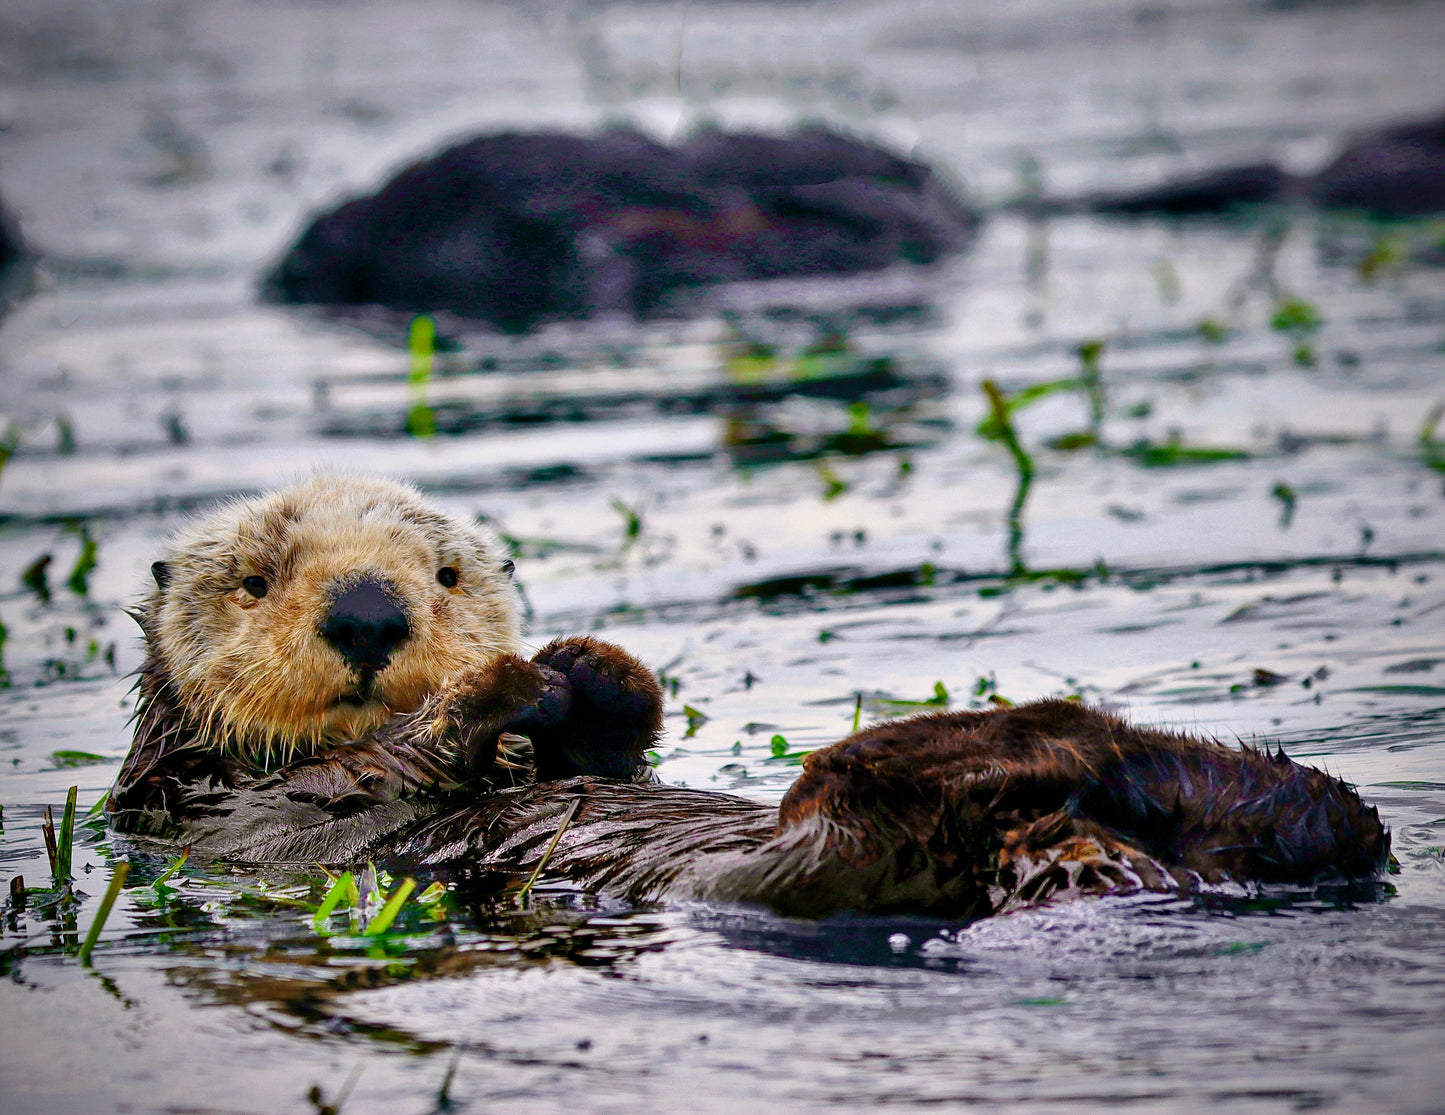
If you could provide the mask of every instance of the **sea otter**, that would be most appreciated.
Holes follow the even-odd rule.
[[[559,639],[524,659],[511,561],[492,532],[439,511],[402,484],[327,472],[271,495],[230,503],[179,534],[153,569],[155,584],[135,614],[147,640],[132,747],[106,808],[119,831],[186,842],[202,855],[250,863],[353,863],[366,858],[520,876],[538,867],[629,900],[692,898],[761,903],[791,914],[900,910],[980,917],[1070,892],[1188,889],[1203,884],[1367,879],[1379,875],[1388,857],[1389,833],[1348,784],[1283,755],[1135,726],[1073,701],[1047,700],[1012,708],[933,714],[877,724],[810,755],[780,807],[656,782],[645,757],[662,729],[662,693],[652,673],[621,649],[588,637]]]

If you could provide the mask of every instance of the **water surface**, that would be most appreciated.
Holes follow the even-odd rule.
[[[87,824],[77,846],[79,910],[16,912],[2,927],[0,1096],[12,1111],[310,1111],[346,1095],[345,1110],[586,1110],[935,1107],[1438,1111],[1445,957],[1445,477],[1420,432],[1445,394],[1445,273],[1428,261],[1440,230],[1291,211],[1196,223],[991,215],[973,252],[938,272],[720,291],[690,320],[558,327],[510,340],[453,321],[428,395],[441,435],[409,438],[405,321],[330,317],[257,304],[254,283],[311,212],[455,136],[492,126],[583,126],[630,118],[663,136],[704,119],[772,125],[817,117],[921,152],[994,206],[1041,179],[1055,193],[1117,188],[1265,152],[1312,170],[1349,129],[1438,109],[1445,26],[1437,4],[690,5],[685,28],[667,5],[343,5],[188,3],[12,6],[0,72],[0,190],[46,255],[31,291],[0,324],[4,407],[24,433],[0,480],[0,600],[7,688],[0,690],[0,864],[35,888],[49,883],[40,819],[75,783],[83,812],[106,790],[126,749],[138,634],[125,614],[164,535],[207,502],[333,462],[415,479],[454,512],[484,515],[515,541],[536,645],[559,632],[597,631],[626,645],[673,682],[658,771],[666,780],[777,801],[797,770],[772,744],[805,751],[846,733],[860,693],[869,718],[947,693],[951,707],[1074,693],[1139,719],[1232,739],[1268,738],[1358,784],[1392,828],[1401,871],[1376,889],[1199,900],[1136,896],[1065,905],[969,925],[914,918],[789,921],[743,907],[630,909],[548,882],[527,910],[457,885],[433,917],[414,905],[385,946],[316,933],[295,900],[319,896],[318,877],[264,877],[191,863],[163,889],[147,886],[164,867]],[[1038,471],[1014,538],[1006,520],[1017,478],[1003,446],[977,436],[986,377],[1007,391],[1079,373],[1081,343],[1103,341],[1104,448],[1051,450],[1046,443],[1089,426],[1088,401],[1063,391],[1018,416]],[[135,865],[88,970],[73,956],[118,857]],[[66,587],[85,532],[99,547],[84,596]],[[1319,327],[1280,332],[1270,320],[1291,299],[1313,308]],[[748,339],[775,347],[775,367],[747,372],[737,355]],[[1231,459],[1167,465],[1169,447],[1237,451]],[[19,579],[48,552],[48,603]],[[820,367],[803,350],[841,335],[847,350]]]

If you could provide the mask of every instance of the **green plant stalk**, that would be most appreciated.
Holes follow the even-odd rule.
[[[1078,350],[1082,365],[1081,382],[1086,392],[1090,408],[1090,431],[1096,441],[1100,440],[1101,430],[1105,412],[1105,403],[1100,370],[1100,360],[1104,345],[1102,341],[1094,340],[1081,344]]]
[[[318,934],[322,932],[327,920],[350,891],[354,890],[355,884],[351,872],[346,871],[336,878],[313,916],[312,923],[315,930]]]
[[[42,823],[42,833],[49,863],[55,887],[59,889],[63,884],[54,824],[51,807],[47,805]]]
[[[1438,471],[1445,472],[1445,446],[1435,435],[1441,419],[1445,416],[1445,403],[1439,403],[1434,406],[1428,414],[1419,434],[1419,442],[1422,455],[1427,466]]]
[[[838,476],[836,472],[824,460],[815,461],[815,471],[825,487],[821,496],[825,502],[829,502],[849,490],[849,484]]]
[[[1270,493],[1273,498],[1279,501],[1282,507],[1279,523],[1280,527],[1289,527],[1296,509],[1297,497],[1295,490],[1283,480],[1275,484]]]
[[[562,836],[572,820],[580,805],[581,798],[575,798],[571,804],[533,872],[518,893],[517,902],[519,906],[525,904],[532,888],[544,869]]]
[[[412,319],[409,332],[410,371],[407,379],[412,402],[407,421],[407,432],[415,437],[428,438],[436,433],[434,413],[427,400],[429,383],[434,370],[435,324],[430,315],[420,314]]]
[[[48,603],[51,596],[47,575],[49,567],[54,559],[50,553],[44,553],[28,566],[22,574],[22,584],[39,597],[42,603]]]
[[[1066,378],[1026,386],[1003,398],[1007,414],[1011,416],[1034,403],[1060,392],[1087,390],[1085,380],[1078,378]],[[999,440],[1002,434],[991,412],[976,425],[975,432],[980,436],[992,440]]]
[[[91,954],[117,897],[123,886],[130,869],[129,862],[120,862],[116,866],[112,877],[79,953],[79,961],[84,966],[89,966]]]
[[[86,526],[82,524],[78,527],[81,544],[81,548],[68,579],[67,584],[71,592],[80,596],[88,596],[88,577],[97,565],[97,543],[91,536]]]
[[[611,502],[611,507],[625,519],[624,549],[628,548],[639,538],[642,528],[642,520],[640,514],[635,510],[627,505],[619,498],[614,497]]]
[[[186,847],[178,858],[171,863],[167,868],[153,883],[153,887],[161,886],[174,876],[187,861],[190,854],[190,848]]]
[[[0,433],[0,471],[4,468],[10,458],[18,447],[21,439],[21,428],[12,421],[7,421],[3,433]]]
[[[405,903],[417,886],[416,879],[406,877],[386,901],[381,910],[363,931],[363,936],[379,936],[389,928]]]
[[[867,403],[860,400],[850,404],[848,434],[857,437],[876,437],[878,432],[871,419],[871,415]]]
[[[851,730],[854,734],[859,730],[863,700],[861,691],[856,698]]]
[[[1014,496],[1007,518],[1009,529],[1008,552],[1014,574],[1021,573],[1025,568],[1021,556],[1022,530],[1022,512],[1033,480],[1034,466],[1031,457],[1021,446],[1011,420],[1006,399],[994,381],[985,379],[981,386],[990,404],[993,419],[998,431],[998,435],[1008,449],[1014,460],[1018,479]]]
[[[71,786],[68,790],[58,841],[57,854],[57,861],[60,868],[60,876],[57,880],[57,885],[61,885],[73,878],[73,847],[78,786]]]

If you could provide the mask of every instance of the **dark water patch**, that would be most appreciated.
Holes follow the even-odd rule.
[[[1437,665],[1445,664],[1445,658],[1416,658],[1393,664],[1384,668],[1384,673],[1415,673],[1431,671]]]
[[[756,382],[748,382],[740,371],[731,381],[698,384],[693,376],[682,383],[670,382],[666,370],[655,370],[647,377],[651,383],[622,390],[589,390],[585,378],[572,377],[555,392],[516,385],[510,394],[494,401],[437,398],[427,404],[437,433],[455,436],[497,427],[593,422],[656,416],[682,416],[723,413],[739,421],[756,420],[759,406],[795,398],[858,402],[895,411],[946,394],[951,384],[941,372],[899,368],[895,361],[881,356],[817,374],[772,376],[762,373]],[[408,407],[400,404],[392,411],[347,410],[343,394],[334,389],[328,392],[328,403],[316,430],[325,437],[396,437],[408,434]]]
[[[1248,580],[1278,578],[1296,570],[1319,569],[1378,568],[1393,572],[1415,565],[1430,565],[1445,559],[1445,552],[1428,551],[1395,555],[1318,555],[1279,560],[1253,560],[1187,565],[1128,568],[1092,566],[1073,569],[1036,570],[1013,573],[997,570],[968,570],[927,563],[918,567],[875,572],[848,567],[821,568],[736,586],[727,599],[770,602],[803,597],[813,605],[834,598],[912,588],[926,588],[928,599],[976,588],[989,596],[1025,585],[1080,585],[1092,581],[1106,581],[1145,590],[1179,580],[1198,579]],[[1318,592],[1247,605],[1222,622],[1246,618],[1277,619],[1268,609],[1272,603],[1287,607],[1303,602],[1325,599],[1329,594]]]
[[[127,504],[109,503],[80,511],[26,512],[0,512],[0,530],[21,533],[48,527],[66,527],[81,517],[88,522],[125,524],[148,519],[167,522],[208,509],[227,498],[253,496],[267,489],[232,480],[228,485],[204,486],[195,491],[162,496],[143,497]],[[512,491],[558,486],[596,484],[605,473],[582,462],[562,461],[530,467],[505,467],[487,473],[468,473],[459,469],[433,474],[421,473],[413,481],[421,490],[438,495],[467,495],[499,491]],[[647,455],[637,459],[664,462],[692,463],[708,459],[706,454]]]
[[[1445,687],[1439,686],[1411,685],[1379,685],[1373,686],[1358,687],[1352,691],[1371,693],[1390,693],[1414,696],[1445,696]]]

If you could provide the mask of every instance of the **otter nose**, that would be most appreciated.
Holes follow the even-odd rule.
[[[411,634],[406,613],[389,597],[380,583],[368,578],[347,587],[335,597],[320,630],[321,636],[334,646],[351,665],[364,670],[379,671],[386,666],[392,653]]]

